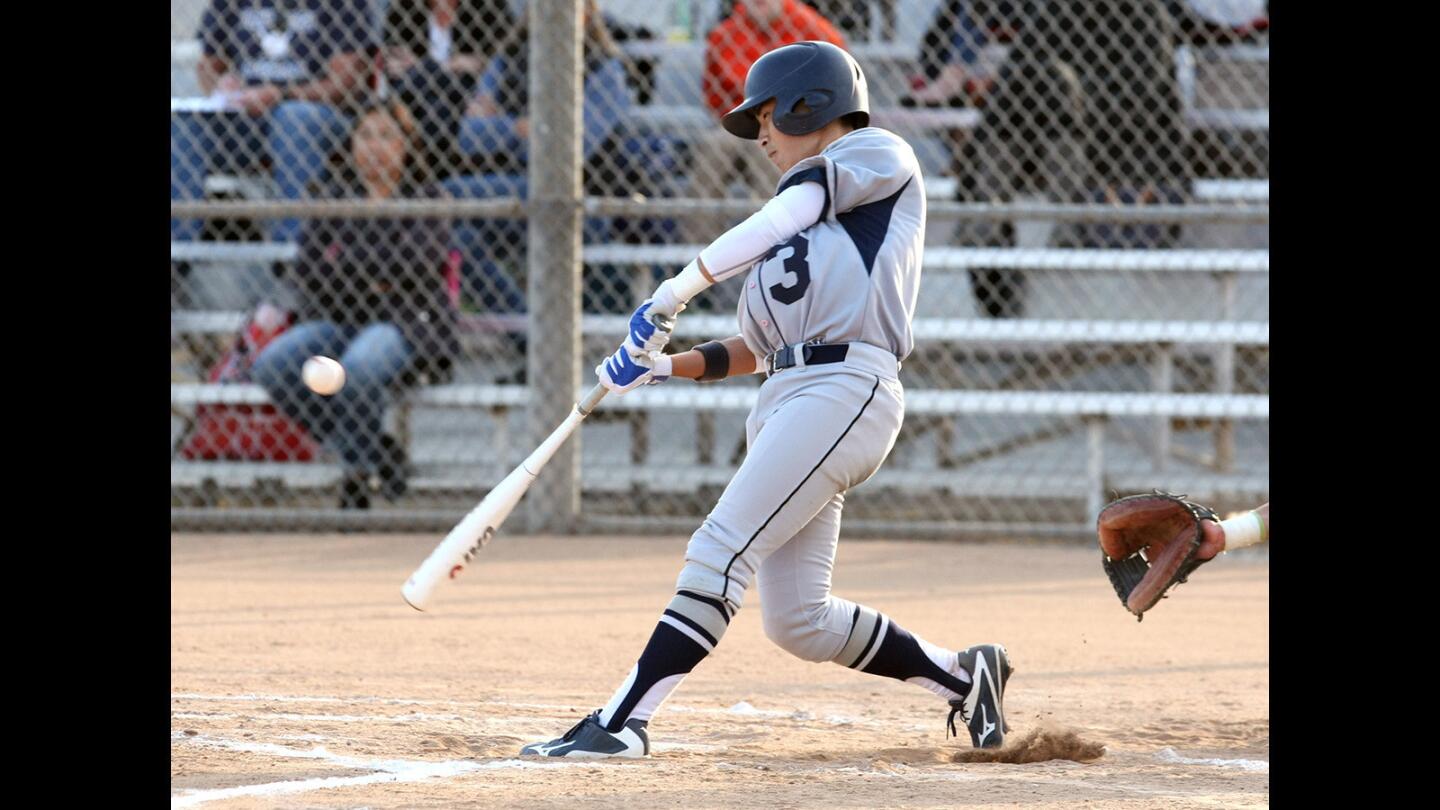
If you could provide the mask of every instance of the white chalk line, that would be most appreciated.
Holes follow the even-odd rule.
[[[417,721],[461,721],[469,719],[461,715],[415,713],[403,715],[340,715],[318,714],[274,713],[269,712],[253,715],[245,715],[229,713],[210,713],[176,712],[171,714],[172,719],[241,719],[280,720],[306,722],[323,722],[346,723],[370,722],[407,723]]]
[[[173,693],[172,700],[296,703],[344,703],[388,705],[469,706],[477,707],[494,706],[545,711],[572,712],[576,707],[572,704],[549,704],[499,700],[479,701],[451,701],[366,697],[343,698],[339,697],[303,696],[256,694],[220,695],[190,693]],[[803,722],[816,721],[831,725],[842,726],[852,725],[878,727],[893,727],[893,724],[835,714],[819,717],[806,710],[785,711],[757,709],[746,701],[741,701],[727,709],[666,705],[666,712],[737,716],[776,719],[787,719]],[[925,730],[928,726],[911,726],[908,730]]]
[[[257,713],[251,714],[175,712],[171,713],[171,720],[195,720],[204,721],[247,720],[263,723],[279,721],[309,723],[389,723],[404,724],[416,721],[441,720],[477,724],[484,730],[498,732],[502,729],[528,734],[543,735],[546,719],[539,717],[513,717],[442,715],[425,714],[395,715],[346,715],[271,713]],[[278,739],[311,739],[318,740],[331,739],[318,735],[279,736]],[[676,750],[715,750],[717,746],[699,747],[704,745],[697,743],[690,747]]]
[[[540,727],[547,721],[543,717],[512,717],[445,715],[421,713],[417,712],[403,715],[344,715],[259,712],[252,714],[241,714],[222,712],[172,712],[171,720],[223,721],[241,719],[262,722],[280,721],[310,723],[404,723],[433,720],[477,723],[486,729],[506,729],[523,733],[541,735]],[[657,753],[670,752],[713,752],[727,750],[727,746],[694,742],[671,741],[652,743],[652,750]],[[314,734],[298,735],[277,735],[276,739],[323,741],[331,738]],[[191,739],[196,736],[182,732],[173,732],[172,739]]]
[[[380,783],[399,783],[460,776],[474,771],[508,769],[518,770],[561,767],[595,767],[595,761],[571,761],[565,760],[546,762],[508,759],[485,762],[469,760],[427,761],[366,759],[335,754],[320,746],[305,750],[267,743],[242,742],[198,735],[172,734],[172,741],[182,741],[195,745],[288,758],[315,759],[330,765],[356,770],[370,770],[376,772],[358,776],[313,778],[206,790],[184,790],[171,798],[172,810],[224,799],[251,796],[275,796]]]
[[[1269,765],[1268,761],[1243,759],[1197,758],[1190,758],[1179,755],[1172,747],[1165,747],[1156,753],[1156,759],[1162,762],[1195,765],[1208,765],[1233,768],[1254,772],[1264,772],[1268,773]]]
[[[343,703],[444,706],[465,705],[481,705],[451,700],[424,700],[360,696],[348,697],[304,696],[260,694],[223,695],[188,693],[172,693],[172,700],[183,699],[190,700],[215,701],[302,703]]]
[[[714,752],[728,750],[728,746],[696,742],[674,741],[652,742],[652,751],[656,753],[674,752]],[[248,715],[175,713],[172,718],[186,719],[280,719],[313,720],[316,715],[268,715],[258,718]],[[513,726],[533,729],[538,722],[536,718],[483,718],[485,725]],[[317,742],[333,741],[337,738],[312,733],[296,735],[275,735],[274,739]],[[175,741],[201,738],[201,734],[175,731],[170,738]],[[358,717],[343,720],[368,721],[378,718]],[[378,716],[382,720],[391,719],[384,716]],[[253,742],[245,745],[261,745]],[[286,748],[286,752],[295,750]]]

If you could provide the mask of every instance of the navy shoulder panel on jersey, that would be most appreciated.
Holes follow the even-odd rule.
[[[894,206],[914,178],[905,183],[899,190],[887,198],[859,206],[847,212],[838,214],[836,218],[851,238],[862,258],[867,274],[871,273],[880,248],[887,234]]]
[[[787,178],[777,191],[777,195],[790,187],[797,185],[803,182],[817,182],[825,192],[825,199],[818,221],[824,221],[827,217],[831,205],[829,187],[827,181],[824,165],[816,165],[802,170]]]

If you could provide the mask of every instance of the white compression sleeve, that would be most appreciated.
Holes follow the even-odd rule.
[[[661,285],[653,297],[662,311],[676,312],[695,295],[717,282],[730,278],[746,268],[774,245],[785,241],[819,221],[828,191],[817,183],[807,181],[787,188],[746,220],[720,236],[702,251],[698,260]],[[702,262],[709,278],[698,268]]]
[[[759,211],[715,240],[701,252],[701,259],[711,276],[718,281],[728,278],[747,267],[774,245],[788,240],[819,220],[826,198],[826,190],[816,182],[803,182],[788,188],[772,199]]]

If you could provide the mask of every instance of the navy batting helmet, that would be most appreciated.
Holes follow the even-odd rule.
[[[869,120],[867,84],[860,67],[846,51],[827,42],[807,41],[785,46],[766,53],[751,66],[746,79],[744,101],[723,117],[722,124],[727,131],[742,138],[756,139],[760,133],[755,111],[772,98],[777,102],[772,117],[775,128],[788,135],[808,134],[845,115],[856,114],[861,127],[868,126]]]

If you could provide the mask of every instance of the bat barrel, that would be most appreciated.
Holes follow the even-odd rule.
[[[575,410],[522,464],[510,472],[446,537],[414,572],[402,587],[402,596],[411,607],[420,611],[427,610],[440,583],[458,576],[481,549],[486,545],[513,510],[540,472],[557,450],[605,395],[607,389],[597,384],[577,406]]]

